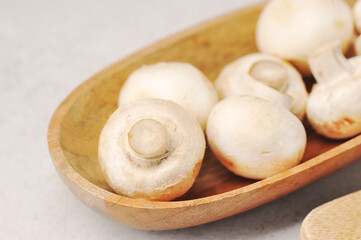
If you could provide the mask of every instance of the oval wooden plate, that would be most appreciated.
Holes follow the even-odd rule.
[[[215,79],[224,65],[243,55],[257,51],[254,38],[256,21],[263,5],[256,5],[207,22],[170,37],[116,63],[85,82],[70,94],[58,108],[51,119],[48,134],[48,142],[51,155],[58,173],[65,183],[77,197],[92,209],[121,223],[136,228],[162,230],[188,227],[213,221],[246,211],[271,201],[302,187],[355,161],[361,157],[361,135],[347,141],[334,141],[323,138],[308,129],[308,144],[302,164],[267,179],[256,181],[239,177],[226,170],[215,158],[209,150],[207,150],[203,165],[194,186],[182,197],[170,202],[155,202],[133,199],[117,195],[111,190],[105,181],[97,161],[98,137],[107,119],[116,108],[119,90],[129,74],[140,66],[161,61],[182,61],[191,63],[203,71],[211,80]],[[312,80],[306,78],[309,86]]]

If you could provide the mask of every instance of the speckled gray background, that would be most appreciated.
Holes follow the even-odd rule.
[[[158,240],[165,239],[298,239],[301,222],[310,210],[325,202],[361,188],[361,160],[292,194],[245,213],[212,223],[187,229],[160,232],[136,230],[119,225],[97,214],[78,201],[59,179],[51,162],[46,141],[47,128],[51,115],[64,98],[79,84],[103,68],[137,50],[171,34],[205,20],[258,1],[222,0],[193,0],[171,1],[164,0],[132,1],[118,0],[108,1],[82,0],[76,1],[0,0],[0,162],[0,239],[154,239]]]

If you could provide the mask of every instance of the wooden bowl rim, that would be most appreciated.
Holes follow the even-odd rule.
[[[185,30],[179,32],[148,46],[121,60],[111,65],[84,82],[71,92],[60,105],[52,116],[48,130],[48,145],[50,154],[55,165],[69,180],[88,193],[96,197],[108,202],[124,206],[148,209],[154,209],[181,208],[207,204],[251,192],[257,189],[283,180],[315,166],[332,158],[342,152],[352,148],[361,142],[361,135],[355,137],[327,151],[292,168],[278,174],[237,189],[215,195],[189,200],[162,202],[130,198],[113,193],[99,187],[87,180],[74,170],[67,160],[61,147],[60,136],[61,124],[66,114],[78,97],[93,87],[98,81],[108,75],[113,73],[115,69],[121,68],[154,51],[159,50],[193,34],[202,29],[233,17],[241,11],[261,6],[265,3],[258,3],[231,12],[201,23]]]

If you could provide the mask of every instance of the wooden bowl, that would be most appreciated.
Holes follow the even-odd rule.
[[[137,228],[159,230],[183,228],[210,222],[243,212],[271,201],[298,189],[330,173],[355,161],[361,157],[361,135],[346,141],[336,141],[325,139],[308,128],[308,144],[302,164],[276,175],[260,181],[251,180],[239,177],[226,170],[215,158],[211,152],[207,150],[203,165],[194,186],[182,197],[170,202],[153,202],[128,198],[115,194],[104,180],[97,158],[98,139],[102,128],[110,115],[116,109],[119,90],[130,73],[144,64],[150,64],[162,61],[182,61],[191,63],[203,71],[213,81],[226,64],[243,55],[256,51],[255,38],[255,27],[262,5],[258,5],[240,10],[202,24],[168,38],[142,50],[129,57],[116,63],[85,82],[71,93],[58,108],[51,119],[48,135],[49,149],[58,173],[64,182],[77,197],[91,208],[121,224]],[[310,86],[312,80],[306,79]]]

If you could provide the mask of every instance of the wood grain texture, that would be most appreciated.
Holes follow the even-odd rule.
[[[171,229],[188,227],[213,221],[239,213],[261,205],[298,189],[361,158],[361,135],[347,141],[328,140],[318,135],[307,127],[308,141],[303,163],[291,169],[261,181],[255,181],[239,177],[226,170],[215,158],[211,152],[207,150],[204,163],[194,185],[184,196],[171,202],[153,202],[128,198],[114,194],[104,179],[97,159],[99,134],[109,116],[117,107],[118,94],[122,85],[130,73],[144,64],[149,64],[161,61],[182,61],[191,63],[204,72],[213,81],[225,65],[243,55],[257,51],[254,38],[256,21],[263,5],[256,5],[204,23],[159,42],[109,67],[85,82],[69,95],[55,112],[50,123],[48,134],[49,149],[55,166],[61,178],[77,197],[87,205],[98,212],[128,226],[145,229]]]
[[[302,224],[300,236],[302,240],[317,240],[321,239],[334,240],[338,239],[357,240],[361,240],[361,190],[329,202],[318,207],[313,210],[307,215]]]

